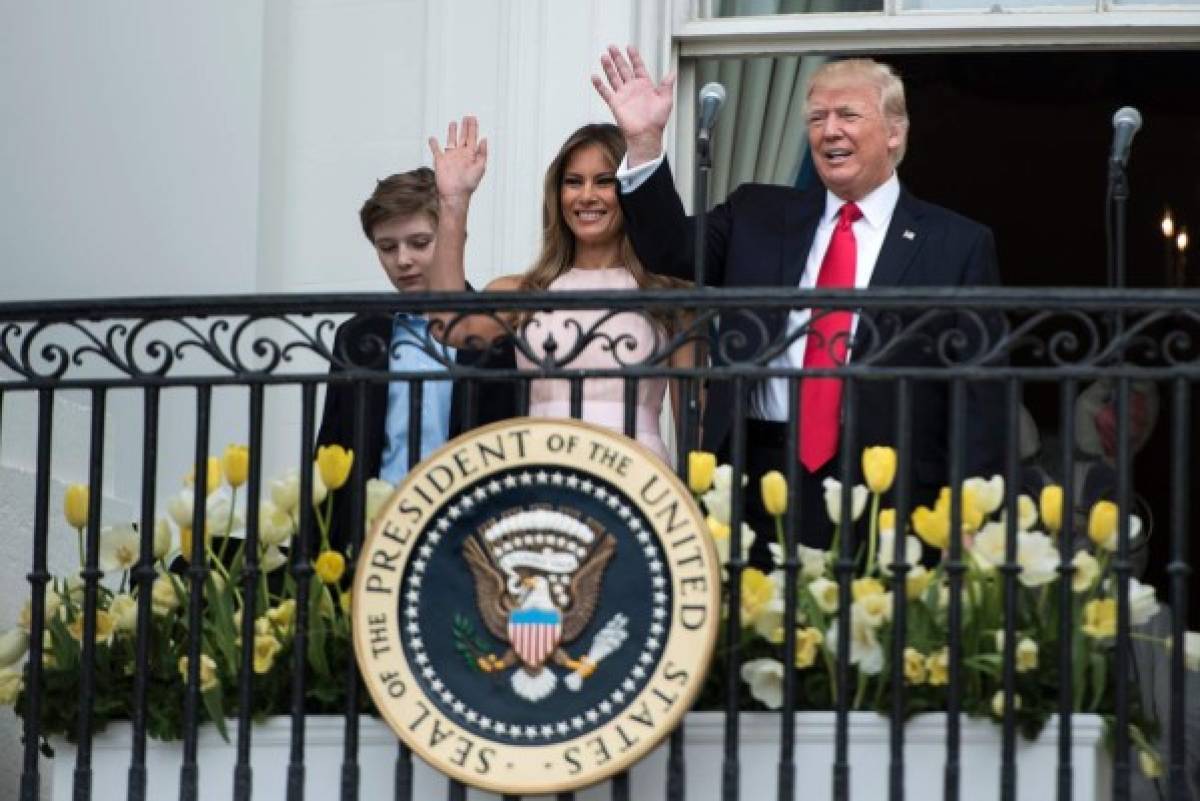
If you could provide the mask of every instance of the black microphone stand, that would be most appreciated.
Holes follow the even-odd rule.
[[[698,131],[696,139],[694,174],[694,283],[698,290],[704,287],[706,279],[705,265],[706,257],[706,235],[708,184],[712,166],[711,136]],[[702,447],[698,435],[700,426],[699,379],[688,382],[686,397],[685,432],[682,438],[687,449]],[[703,339],[697,339],[695,346],[697,364],[704,356]],[[680,453],[687,453],[682,448]]]
[[[694,280],[697,288],[704,287],[706,276],[705,270],[706,248],[706,227],[708,192],[708,182],[712,167],[711,138],[703,132],[699,132],[696,139],[695,157],[694,192],[695,241],[694,246]]]
[[[1127,205],[1130,193],[1125,164],[1122,160],[1114,156],[1109,159],[1107,211],[1109,215],[1108,260],[1108,287],[1113,288],[1126,288],[1126,255]],[[1114,317],[1114,337],[1119,337],[1123,332],[1123,312],[1118,312]]]

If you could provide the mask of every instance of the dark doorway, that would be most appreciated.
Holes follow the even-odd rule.
[[[1176,226],[1186,226],[1194,243],[1200,231],[1200,107],[1196,105],[1200,52],[1160,51],[1156,52],[1067,52],[889,55],[880,58],[895,66],[906,82],[911,123],[908,154],[900,170],[902,181],[917,195],[990,225],[996,235],[1003,284],[1010,286],[1105,286],[1107,282],[1104,206],[1113,112],[1126,104],[1140,110],[1145,123],[1135,139],[1129,164],[1128,287],[1168,287],[1168,242],[1160,229],[1165,210],[1170,209]],[[1133,487],[1154,522],[1145,576],[1167,601],[1166,567],[1170,557],[1171,449],[1171,394],[1169,386],[1159,385],[1157,425],[1134,460]],[[1033,383],[1025,387],[1025,403],[1037,423],[1043,444],[1057,448],[1060,387]],[[1200,287],[1200,259],[1192,258],[1185,284]],[[1190,446],[1195,455],[1200,419],[1192,403]],[[1200,498],[1200,471],[1192,470],[1189,497]],[[1191,619],[1196,621],[1200,593],[1191,592]],[[1200,508],[1193,503],[1192,531]]]
[[[1166,207],[1172,210],[1176,224],[1200,234],[1200,117],[1196,79],[1200,72],[1200,52],[1159,52],[1068,52],[893,55],[882,57],[896,67],[905,80],[912,123],[908,153],[900,177],[915,194],[990,225],[996,233],[1003,283],[1012,286],[1105,286],[1106,278],[1103,206],[1114,111],[1127,104],[1140,110],[1145,121],[1134,142],[1128,170],[1131,190],[1129,209],[1128,286],[1165,287],[1165,242],[1160,225]],[[1194,259],[1189,284],[1200,285],[1200,260]]]

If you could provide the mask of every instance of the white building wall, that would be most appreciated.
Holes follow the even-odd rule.
[[[129,0],[113,3],[0,0],[0,187],[0,301],[264,292],[387,291],[387,286],[357,224],[357,210],[377,179],[430,161],[426,138],[443,137],[450,118],[476,113],[489,140],[492,161],[472,209],[467,274],[476,285],[526,266],[537,251],[542,171],[567,133],[582,123],[610,118],[588,81],[606,44],[638,41],[656,73],[667,63],[666,3],[646,0],[200,0],[186,3]],[[7,393],[0,418],[0,581],[14,590],[0,595],[0,631],[12,624],[27,596],[36,460],[36,401],[33,395]],[[86,394],[72,392],[56,401],[50,506],[50,569],[62,573],[75,564],[74,536],[60,519],[64,485],[87,478],[90,405]],[[138,513],[142,427],[140,394],[122,391],[109,397],[104,468],[105,523],[127,521]],[[176,390],[163,395],[158,497],[173,491],[192,460],[194,394]],[[265,469],[269,475],[295,463],[299,412],[296,392],[269,392]],[[244,391],[218,391],[213,399],[212,452],[247,437]],[[0,711],[0,798],[17,791],[22,755],[19,720],[5,708]]]

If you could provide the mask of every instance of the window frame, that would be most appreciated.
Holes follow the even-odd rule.
[[[1016,12],[902,10],[900,0],[886,0],[883,11],[702,18],[712,0],[671,0],[673,27],[663,45],[669,47],[671,68],[678,75],[673,130],[668,131],[666,147],[673,164],[677,187],[688,211],[694,207],[694,160],[693,124],[696,112],[696,63],[699,58],[734,58],[777,55],[870,54],[925,52],[1035,51],[1070,48],[1075,50],[1200,49],[1200,6],[1138,6],[1136,11],[1110,0],[1096,0],[1096,6],[1069,10],[1035,10]]]

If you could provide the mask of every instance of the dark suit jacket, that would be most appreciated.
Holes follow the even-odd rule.
[[[802,192],[787,187],[747,184],[738,188],[707,217],[706,281],[720,287],[798,287],[824,206],[825,188]],[[952,212],[920,200],[902,190],[872,276],[871,287],[974,286],[998,283],[994,241],[989,229]],[[665,161],[641,187],[621,197],[626,228],[639,257],[649,270],[682,278],[693,276],[693,220],[686,216]],[[948,480],[949,391],[946,381],[922,381],[913,383],[913,457],[914,499],[924,501]],[[1002,470],[1004,417],[1001,390],[996,383],[969,382],[967,386],[966,475],[990,475]],[[857,442],[859,446],[896,443],[895,381],[863,381],[858,384]],[[736,333],[744,340],[729,349],[732,362],[750,359],[781,334],[787,315],[764,312],[765,333],[746,315],[722,314],[716,337],[733,346]],[[725,381],[709,384],[704,421],[704,447],[720,452],[730,432],[733,387]],[[912,342],[896,349],[885,362],[894,365],[940,365],[935,352]],[[951,314],[946,319],[921,330],[933,334],[958,324]],[[881,347],[878,342],[856,343],[856,355]],[[857,335],[861,337],[871,328],[860,323]]]
[[[484,380],[468,381],[460,378],[453,384],[449,433],[452,438],[474,427],[512,417],[516,414],[514,382],[507,380]],[[384,314],[359,314],[342,323],[335,334],[334,353],[337,359],[354,368],[387,372],[388,351],[392,334],[392,316]],[[355,455],[367,478],[376,477],[380,471],[385,436],[388,384],[384,382],[365,383],[363,430],[365,447]],[[327,387],[322,418],[316,441],[318,445],[338,444],[353,449],[355,418],[355,389],[352,383],[330,382]],[[458,365],[495,369],[516,368],[511,342],[502,342],[487,350],[458,349],[456,359]],[[347,535],[350,529],[349,484],[334,495],[331,533],[334,546],[343,550],[350,539]],[[330,364],[330,375],[344,372],[343,364],[335,362]]]

